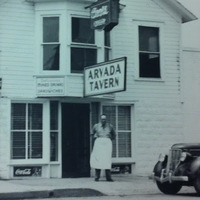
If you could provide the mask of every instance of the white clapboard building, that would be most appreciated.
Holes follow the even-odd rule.
[[[89,177],[93,174],[89,162],[92,145],[90,134],[91,128],[99,119],[99,114],[104,113],[115,128],[117,136],[113,144],[113,173],[128,173],[132,175],[150,175],[159,153],[168,149],[173,143],[184,141],[183,126],[183,104],[181,68],[182,64],[181,53],[181,24],[197,19],[192,13],[175,0],[42,0],[0,0],[0,177],[5,179],[39,177],[44,178]]]

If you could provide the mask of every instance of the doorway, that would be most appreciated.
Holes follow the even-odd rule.
[[[90,166],[89,162],[90,154],[90,130],[89,126],[90,120],[90,104],[66,103],[62,103],[62,178],[89,177],[90,175]]]

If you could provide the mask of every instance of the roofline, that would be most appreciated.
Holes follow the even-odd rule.
[[[181,16],[182,22],[183,23],[184,23],[191,21],[199,19],[191,12],[186,8],[179,2],[176,0],[163,0],[163,1],[171,7]],[[56,1],[54,0],[25,0],[28,2],[35,3],[41,2]],[[96,0],[83,0],[88,3],[92,3],[96,2]],[[65,1],[67,0],[63,0],[61,1]],[[75,1],[79,1],[81,0],[77,0]],[[158,1],[157,0],[154,0],[154,1]],[[162,0],[158,0],[159,1],[160,1]]]
[[[176,0],[165,0],[167,4],[168,4],[179,13],[182,17],[182,23],[185,23],[191,21],[199,19],[190,11],[179,2]]]

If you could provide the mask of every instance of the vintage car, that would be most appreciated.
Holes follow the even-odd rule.
[[[194,186],[195,189],[198,195],[200,195],[200,143],[177,143],[179,144],[174,144],[169,151],[169,155],[160,154],[159,159],[154,168],[153,171],[152,177],[155,181],[160,191],[164,193],[165,194],[175,194],[179,192],[182,186]]]

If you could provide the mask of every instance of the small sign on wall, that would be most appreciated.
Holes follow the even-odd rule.
[[[111,172],[111,173],[116,174],[130,174],[131,172],[131,165],[129,164],[122,164],[120,165],[112,165]]]
[[[64,78],[60,77],[59,78],[55,77],[49,78],[42,78],[38,77],[36,83],[36,92],[37,96],[42,97],[44,97],[49,96],[47,97],[54,96],[64,96],[65,89],[64,85]]]
[[[13,172],[14,177],[30,177],[32,176],[37,177],[41,177],[42,173],[42,167],[40,166],[30,166],[24,167],[24,166],[22,167],[18,166],[20,167],[16,166],[18,167],[14,167]]]

